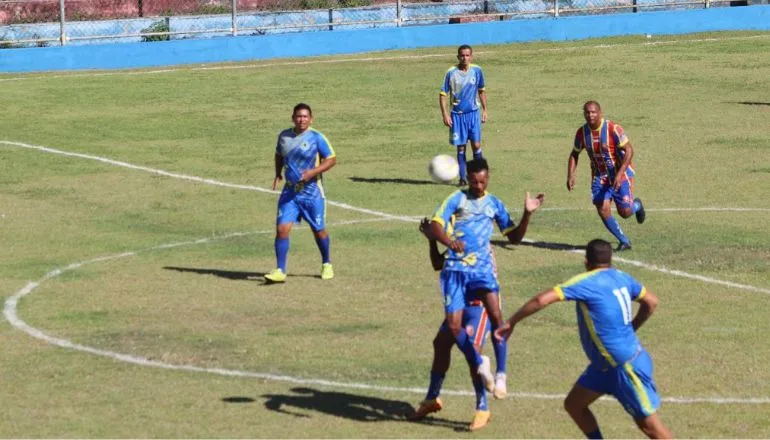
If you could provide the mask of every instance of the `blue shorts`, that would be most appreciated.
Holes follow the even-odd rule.
[[[612,199],[618,208],[632,208],[634,199],[631,188],[632,178],[623,182],[619,191],[615,191],[612,185],[602,183],[601,178],[597,176],[593,180],[591,188],[592,192],[592,201],[594,205],[601,205],[605,200]]]
[[[473,142],[480,142],[481,138],[481,118],[480,111],[477,110],[469,113],[452,113],[451,115],[453,126],[449,128],[449,144],[457,146],[462,146],[467,144],[469,140]]]
[[[488,335],[491,331],[491,322],[481,300],[475,300],[466,304],[463,310],[462,321],[462,326],[466,331],[469,337],[472,338],[474,344],[480,347],[484,346]],[[448,327],[445,320],[440,327],[439,332],[448,331]]]
[[[654,414],[660,406],[660,401],[653,376],[653,365],[652,360],[646,350],[641,350],[636,356],[629,361],[617,367],[602,368],[591,364],[578,379],[577,383],[583,387],[599,393],[611,395],[617,399],[628,413],[635,419],[643,418]]]
[[[444,300],[445,312],[451,313],[464,309],[466,304],[476,299],[475,294],[480,291],[489,291],[499,293],[499,284],[495,275],[490,272],[477,273],[471,272],[452,271],[442,270],[440,274],[440,285]]]
[[[317,232],[325,229],[326,198],[315,196],[308,197],[288,189],[284,189],[279,197],[276,223],[277,225],[294,222],[298,223],[304,218],[313,231]]]

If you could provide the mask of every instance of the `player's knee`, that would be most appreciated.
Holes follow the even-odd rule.
[[[585,408],[580,402],[568,395],[563,402],[563,407],[566,412],[570,414],[578,414],[582,412]]]

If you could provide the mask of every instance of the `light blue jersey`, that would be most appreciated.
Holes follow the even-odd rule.
[[[464,244],[464,253],[457,253],[449,249],[445,257],[444,271],[475,272],[484,272],[496,275],[497,268],[490,242],[493,231],[493,223],[496,223],[501,232],[505,235],[514,229],[515,225],[503,203],[494,195],[486,193],[481,198],[475,198],[466,190],[458,190],[449,196],[437,209],[432,219],[443,226],[452,239],[461,240]]]
[[[576,301],[577,318],[582,346],[592,365],[602,368],[608,366],[614,368],[622,365],[637,356],[643,348],[632,326],[633,315],[632,302],[643,297],[647,291],[642,285],[628,274],[614,268],[601,268],[578,275],[554,288],[560,299]]]
[[[328,159],[336,156],[332,145],[322,133],[311,128],[298,135],[291,128],[282,131],[278,136],[276,152],[283,157],[285,185],[284,191],[288,190],[309,197],[324,197],[322,183],[322,177],[318,176],[311,181],[300,184],[302,173],[307,170],[315,168],[319,164],[321,159]]]
[[[456,66],[451,67],[446,74],[440,94],[449,96],[452,109],[452,113],[467,113],[479,110],[481,104],[478,92],[485,89],[485,85],[484,76],[481,68],[477,65],[471,64],[466,72],[461,70]]]

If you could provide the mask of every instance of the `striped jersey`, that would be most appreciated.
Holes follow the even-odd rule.
[[[622,164],[625,152],[624,147],[629,141],[621,126],[609,120],[602,119],[598,129],[593,131],[587,123],[577,130],[574,141],[574,151],[579,153],[582,149],[586,150],[590,159],[593,178],[599,177],[604,185],[615,181],[615,174]],[[629,165],[627,174],[619,177],[624,181],[633,176],[633,171]]]

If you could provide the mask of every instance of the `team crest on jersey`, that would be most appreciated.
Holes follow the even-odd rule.
[[[309,143],[306,141],[300,145],[300,148],[303,150],[307,150],[309,147]]]
[[[472,84],[475,84],[476,82],[476,81],[475,77],[471,77],[469,82]]]

